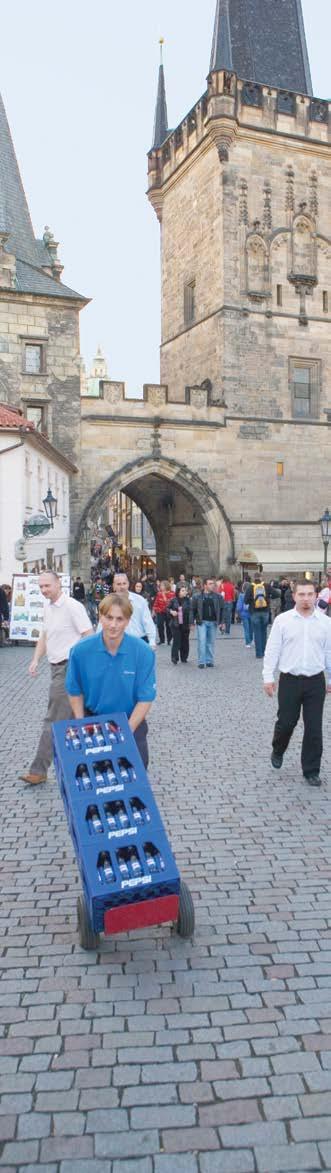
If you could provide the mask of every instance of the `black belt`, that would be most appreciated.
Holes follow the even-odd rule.
[[[63,666],[68,663],[68,659],[64,659],[64,660],[57,662],[51,662],[51,666]]]

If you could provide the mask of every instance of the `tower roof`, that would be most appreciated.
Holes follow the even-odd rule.
[[[168,134],[168,120],[165,83],[164,70],[162,56],[162,46],[163,42],[161,38],[160,42],[161,56],[159,70],[157,96],[155,115],[152,149],[157,149],[165,140]]]
[[[52,256],[44,240],[36,239],[33,228],[28,205],[17,161],[14,147],[3,101],[0,94],[0,231],[9,235],[4,249],[16,257],[16,288],[23,291],[50,296],[78,298],[84,302],[86,300],[60,282],[52,273],[52,264],[54,264],[54,247]]]
[[[296,92],[312,94],[312,86],[303,19],[301,0],[278,0],[272,3],[261,0],[217,0],[210,70],[233,69],[240,78]]]

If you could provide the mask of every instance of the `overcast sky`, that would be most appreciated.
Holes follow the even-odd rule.
[[[81,314],[81,350],[89,366],[99,342],[106,353],[111,378],[126,380],[128,393],[139,394],[144,382],[159,381],[160,304],[159,225],[146,196],[146,153],[151,145],[159,58],[159,36],[165,36],[164,56],[170,126],[176,126],[204,91],[209,61],[216,0],[52,0],[13,0],[1,10],[1,87],[36,234],[41,237],[47,223],[60,243],[59,253],[64,267],[63,280],[93,301]],[[328,99],[331,32],[331,0],[302,0],[315,95]]]

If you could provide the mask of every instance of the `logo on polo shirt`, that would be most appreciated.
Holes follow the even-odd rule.
[[[135,672],[130,670],[124,670],[123,673],[125,675],[130,675],[134,676],[135,674]]]

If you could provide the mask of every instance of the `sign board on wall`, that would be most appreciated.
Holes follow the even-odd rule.
[[[45,600],[40,590],[38,576],[33,574],[17,574],[13,576],[9,637],[14,640],[24,640],[32,643],[37,642],[41,631]],[[70,575],[59,575],[64,595],[70,595]]]

